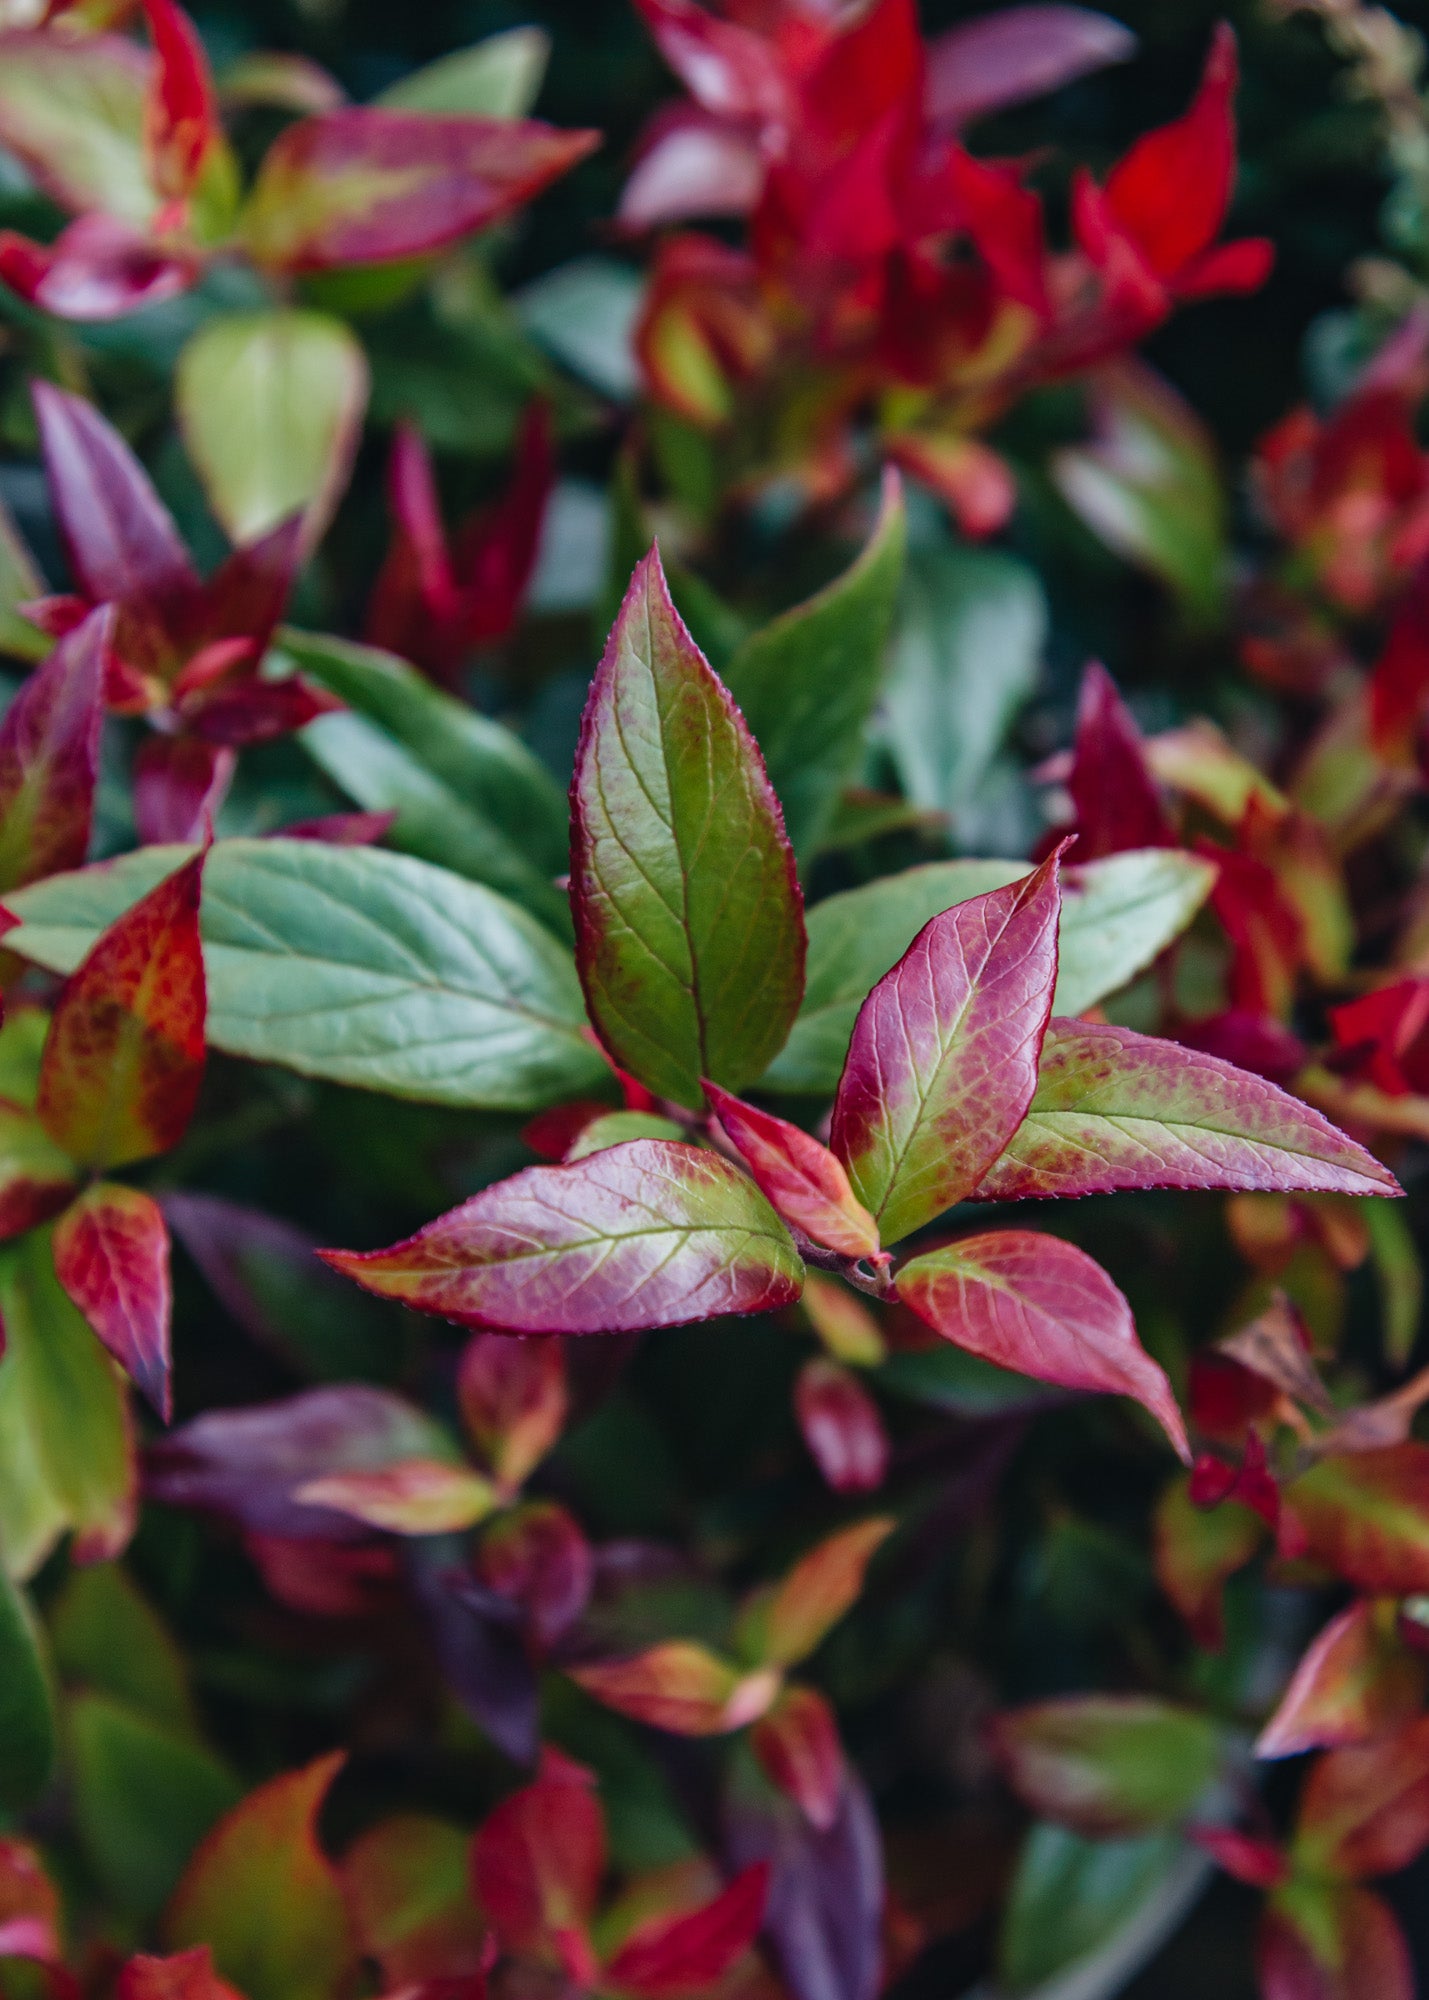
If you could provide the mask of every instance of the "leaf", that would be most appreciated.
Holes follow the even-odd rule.
[[[561,1157],[567,1165],[613,1146],[639,1138],[679,1141],[686,1137],[685,1128],[671,1120],[650,1112],[623,1110],[598,1114],[584,1123]]]
[[[617,1988],[642,1996],[642,2000],[680,2000],[703,1991],[722,1978],[753,1943],[759,1931],[767,1902],[769,1871],[766,1864],[757,1864],[742,1871],[720,1895],[693,1911],[647,1919],[626,1938],[606,1967],[606,1975]]]
[[[431,1977],[473,1974],[481,1968],[484,1925],[469,1883],[469,1835],[445,1821],[404,1811],[368,1829],[345,1851],[340,1865],[344,1890],[362,1951],[379,1964],[385,1982],[396,1989]]]
[[[210,994],[208,1037],[214,1047],[312,1075],[429,1102],[522,1111],[601,1088],[609,1070],[585,1038],[579,987],[567,956],[541,925],[494,893],[427,864],[374,849],[272,839],[219,842],[209,853],[202,916]],[[100,929],[182,856],[160,848],[34,886],[7,899],[23,927],[8,934],[6,947],[53,970],[70,970]]]
[[[538,27],[518,27],[494,34],[467,48],[453,52],[402,77],[375,100],[379,105],[398,110],[517,119],[527,115],[539,94],[550,56],[550,37]]]
[[[1250,1562],[1266,1538],[1264,1524],[1251,1510],[1236,1502],[1226,1502],[1206,1510],[1191,1503],[1187,1479],[1181,1475],[1166,1488],[1154,1516],[1154,1551],[1157,1580],[1201,1646],[1217,1652],[1224,1643],[1223,1591],[1227,1579]]]
[[[1409,1865],[1429,1842],[1429,1718],[1420,1714],[1395,1731],[1364,1744],[1329,1750],[1313,1764],[1302,1795],[1291,1857],[1297,1868],[1309,1873],[1357,1879],[1395,1872]]]
[[[316,1819],[343,1759],[333,1754],[258,1787],[218,1824],[191,1861],[170,1904],[165,1927],[168,1942],[177,1949],[201,1942],[211,1945],[218,1970],[250,2000],[330,2000],[355,1972],[355,1950],[336,1872],[317,1842]]]
[[[940,547],[916,550],[909,559],[902,606],[893,642],[893,665],[884,696],[889,745],[908,797],[920,806],[957,816],[971,808],[1011,723],[1036,684],[1047,628],[1047,610],[1040,583],[1027,565],[1000,551]]]
[[[539,1742],[540,1690],[520,1608],[466,1574],[451,1570],[444,1554],[422,1562],[419,1553],[430,1545],[416,1542],[408,1559],[443,1677],[459,1705],[511,1762],[527,1767],[535,1762]]]
[[[48,1232],[37,1230],[0,1250],[0,1314],[7,1342],[0,1363],[0,1558],[11,1577],[24,1578],[36,1572],[64,1533],[72,1532],[80,1559],[101,1560],[121,1552],[134,1527],[137,1479],[127,1408],[116,1370],[55,1279]]]
[[[184,863],[114,921],[95,942],[63,988],[53,1014],[42,1061],[37,1111],[49,1135],[79,1164],[101,1171],[147,1158],[171,1148],[185,1132],[196,1104],[204,1065],[205,981],[199,934],[199,903],[204,854]]]
[[[301,671],[406,749],[478,823],[499,853],[510,850],[512,867],[526,880],[538,874],[546,885],[567,866],[569,827],[568,804],[544,766],[512,731],[438,688],[406,662],[377,649],[290,630],[282,635],[283,649]]]
[[[1076,1695],[1006,1711],[995,1719],[992,1742],[1004,1775],[1023,1803],[1039,1818],[1050,1819],[1092,1839],[1125,1838],[1173,1823],[1192,1810],[1215,1777],[1225,1756],[1221,1731],[1212,1719],[1167,1702],[1140,1696]]]
[[[1164,1372],[1140,1345],[1127,1301],[1098,1264],[1073,1245],[1040,1233],[1010,1230],[969,1237],[912,1260],[898,1272],[898,1296],[948,1340],[995,1364],[1069,1389],[1130,1395],[1156,1417],[1185,1463],[1191,1460],[1183,1422]]]
[[[484,1332],[473,1337],[463,1350],[457,1373],[457,1396],[463,1422],[483,1462],[501,1487],[517,1490],[560,1438],[569,1408],[564,1350],[558,1341],[527,1340]]]
[[[1302,1657],[1275,1711],[1255,1743],[1258,1758],[1278,1758],[1365,1740],[1411,1718],[1421,1704],[1425,1675],[1421,1661],[1398,1642],[1392,1608],[1360,1598],[1326,1624]]]
[[[859,1368],[875,1367],[885,1360],[888,1349],[878,1322],[867,1305],[843,1284],[812,1271],[807,1274],[801,1302],[805,1314],[826,1351],[835,1359]]]
[[[113,613],[105,608],[90,614],[28,678],[0,720],[0,893],[84,863],[90,837],[98,772],[105,657],[112,640]]]
[[[224,143],[216,91],[198,30],[175,0],[142,0],[155,58],[154,71],[147,96],[144,137],[149,176],[157,193],[170,200],[184,201],[196,192],[215,153]]]
[[[796,1802],[812,1826],[825,1833],[837,1823],[846,1777],[846,1768],[834,1712],[825,1697],[808,1687],[786,1688],[772,1709],[752,1726],[751,1743],[763,1771],[773,1785]]]
[[[78,1172],[66,1153],[53,1144],[34,1113],[0,1099],[0,1240],[7,1240],[59,1215],[73,1197]]]
[[[698,1737],[731,1733],[749,1724],[768,1709],[779,1691],[778,1675],[763,1669],[742,1677],[738,1669],[697,1642],[669,1639],[627,1658],[584,1662],[567,1666],[568,1676],[596,1700],[631,1719],[682,1736]]]
[[[907,529],[900,482],[892,471],[886,473],[878,518],[869,541],[853,565],[815,597],[780,616],[745,641],[730,660],[723,676],[762,752],[771,783],[781,802],[790,841],[801,861],[816,850],[839,795],[858,767],[865,731],[882,683],[885,652],[903,567]]]
[[[244,2000],[232,1988],[218,1978],[213,1969],[211,1953],[207,1946],[200,1946],[191,1951],[164,1958],[141,1955],[129,1960],[120,1973],[116,1990],[116,2000]]]
[[[197,1740],[199,1732],[184,1658],[174,1637],[119,1563],[105,1563],[71,1570],[47,1615],[57,1675],[68,1688],[78,1687],[109,1696],[130,1711],[144,1716],[175,1734]]]
[[[802,1129],[748,1104],[706,1080],[705,1093],[723,1129],[757,1183],[784,1219],[817,1243],[855,1260],[876,1255],[879,1245],[878,1231],[873,1219],[854,1195],[841,1160]]]
[[[926,923],[948,908],[1018,880],[1030,872],[1024,862],[956,861],[926,864],[825,899],[808,912],[808,975],[804,1003],[784,1048],[761,1081],[763,1089],[828,1094],[834,1091],[861,1003],[873,985],[891,969]],[[1135,977],[1191,921],[1211,890],[1215,869],[1198,857],[1166,850],[1125,853],[1063,871],[1055,1012],[1069,1016],[1084,1012]]]
[[[1141,733],[1109,674],[1095,661],[1084,672],[1077,714],[1073,763],[1067,786],[1076,811],[1077,853],[1082,861],[1122,851],[1152,849],[1173,844],[1169,821],[1149,771]]]
[[[369,390],[369,369],[359,341],[342,322],[321,313],[284,309],[220,316],[211,320],[183,348],[176,377],[177,412],[185,443],[213,511],[234,542],[251,543],[296,512],[306,515],[305,538],[310,548],[320,538],[344,490],[360,436]]]
[[[65,1211],[55,1226],[53,1241],[56,1274],[63,1288],[99,1338],[166,1423],[172,1414],[170,1342],[171,1292],[168,1233],[161,1210],[147,1193],[115,1183],[93,1182]]]
[[[868,1564],[897,1524],[891,1517],[872,1517],[826,1538],[807,1553],[780,1582],[754,1593],[741,1615],[738,1637],[743,1652],[762,1666],[791,1667],[808,1657],[856,1602],[863,1589]]]
[[[1257,1950],[1257,1971],[1263,2000],[1355,2000],[1372,1993],[1376,2000],[1413,2000],[1417,1989],[1410,1950],[1392,1908],[1375,1893],[1344,1884],[1307,1881],[1292,1884],[1274,1898],[1263,1918]]]
[[[1112,1026],[1055,1021],[1043,1045],[1036,1090],[1024,1121],[975,1192],[979,1200],[1085,1195],[1148,1187],[1307,1191],[1362,1195],[1396,1194],[1399,1186],[1387,1169],[1317,1112],[1267,1081],[1193,1049]]]
[[[149,59],[127,39],[103,33],[74,40],[39,28],[6,32],[0,39],[0,143],[19,158],[54,201],[74,212],[100,209],[141,227],[149,221],[158,202],[147,176],[142,140]]]
[[[533,1958],[548,1957],[557,1935],[570,1930],[582,1935],[595,1912],[606,1861],[605,1828],[593,1774],[556,1751],[545,1750],[536,1781],[514,1793],[493,1810],[475,1836],[472,1848],[472,1878],[481,1905],[506,1952]]]
[[[635,573],[591,690],[583,721],[572,793],[572,904],[577,930],[577,959],[592,1019],[616,1061],[655,1091],[697,1109],[705,1075],[732,1091],[757,1077],[778,1052],[803,993],[804,942],[799,891],[778,805],[752,737],[674,610],[655,551]]]
[[[44,581],[8,507],[0,499],[0,652],[28,662],[42,659],[51,651],[51,641],[23,612],[22,607],[41,597],[45,589]]]
[[[1001,1983],[1013,1993],[1032,1993],[1074,1967],[1088,1979],[1088,1991],[1121,1978],[1124,1968],[1117,1944],[1143,1911],[1170,1901],[1177,1885],[1176,1869],[1204,1871],[1205,1864],[1186,1860],[1179,1834],[1155,1833],[1121,1841],[1089,1840],[1064,1828],[1044,1823],[1034,1826],[1023,1846],[1004,1913],[997,1961]]]
[[[295,275],[409,258],[431,252],[498,221],[532,198],[599,144],[597,133],[559,130],[537,122],[442,115],[377,107],[350,107],[291,123],[268,149],[240,224],[247,251],[262,268]]]
[[[1020,1124],[1032,1098],[1056,975],[1059,897],[1055,856],[1029,878],[961,904],[933,919],[866,1000],[857,1018],[833,1111],[831,1147],[847,1167],[855,1192],[876,1217],[883,1242],[895,1244],[973,1191]]]
[[[935,122],[960,126],[1008,106],[1060,88],[1102,67],[1128,60],[1137,46],[1131,31],[1107,15],[1077,5],[1028,3],[981,15],[931,38],[928,45],[928,114]]]
[[[620,1332],[777,1308],[798,1299],[803,1269],[788,1232],[750,1180],[715,1154],[684,1144],[638,1139],[570,1165],[530,1168],[482,1192],[402,1243],[374,1252],[325,1251],[325,1261],[371,1290],[470,1327],[518,1333]]]
[[[194,1740],[103,1694],[82,1691],[70,1699],[67,1712],[76,1823],[90,1863],[104,1890],[129,1916],[148,1921],[163,1907],[199,1842],[238,1799],[239,1787],[229,1771]]]
[[[826,1483],[838,1493],[870,1492],[880,1487],[886,1474],[891,1449],[876,1402],[851,1370],[834,1360],[819,1357],[804,1364],[795,1385],[795,1410],[802,1436]]]
[[[38,1632],[29,1603],[0,1569],[0,1806],[7,1814],[23,1812],[34,1804],[46,1785],[54,1762],[56,1727],[53,1690],[41,1652]]]
[[[339,1473],[374,1470],[409,1458],[451,1455],[451,1444],[436,1424],[394,1394],[355,1383],[311,1390],[274,1402],[245,1408],[212,1410],[169,1433],[146,1453],[146,1491],[163,1504],[214,1511],[257,1533],[287,1538],[358,1539],[358,1531],[347,1517],[298,1501],[296,1491],[309,1481]]]
[[[532,1501],[509,1509],[482,1534],[475,1565],[483,1584],[518,1607],[530,1641],[539,1655],[547,1655],[584,1614],[595,1584],[594,1552],[578,1524],[566,1508],[553,1501]]]
[[[1403,1596],[1429,1590],[1429,1446],[1414,1440],[1378,1449],[1323,1459],[1282,1489],[1286,1523],[1297,1549],[1353,1587],[1368,1594]]]
[[[376,1530],[401,1535],[433,1535],[464,1531],[486,1517],[499,1502],[490,1483],[468,1468],[439,1459],[406,1459],[372,1470],[330,1473],[298,1486],[293,1496],[298,1502],[339,1512]]]

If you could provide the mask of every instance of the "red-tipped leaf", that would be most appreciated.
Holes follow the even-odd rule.
[[[768,1894],[769,1866],[760,1862],[743,1871],[721,1894],[697,1909],[671,1917],[654,1917],[644,1922],[626,1939],[606,1966],[606,1975],[613,1987],[641,1996],[641,2000],[680,2000],[705,1991],[724,1976],[757,1936],[763,1919]]]
[[[92,1184],[64,1211],[55,1227],[53,1243],[56,1274],[62,1286],[102,1342],[166,1423],[172,1414],[170,1343],[171,1306],[170,1243],[162,1212],[152,1198],[140,1190],[101,1180]]]
[[[788,1121],[750,1105],[706,1080],[704,1090],[727,1136],[740,1153],[758,1185],[783,1217],[816,1243],[852,1259],[874,1256],[879,1246],[876,1224],[852,1191],[843,1163],[816,1139]]]
[[[145,107],[145,146],[151,181],[158,192],[170,200],[184,200],[195,190],[209,157],[222,138],[217,97],[203,45],[194,24],[174,0],[142,0],[156,59]]]
[[[786,1689],[769,1713],[756,1722],[751,1733],[751,1744],[768,1779],[798,1804],[813,1827],[826,1832],[837,1818],[845,1777],[844,1759],[834,1713],[826,1699],[812,1688],[795,1687]]]
[[[1361,1741],[1410,1719],[1420,1705],[1425,1679],[1424,1662],[1399,1642],[1392,1605],[1359,1598],[1329,1622],[1307,1649],[1274,1713],[1256,1741],[1257,1757],[1279,1758]]]
[[[0,722],[0,893],[84,864],[89,843],[97,784],[106,656],[113,634],[113,612],[105,608],[89,615],[25,681]]]
[[[548,1954],[559,1933],[573,1930],[583,1935],[594,1913],[606,1862],[605,1827],[592,1773],[553,1749],[543,1752],[538,1778],[497,1805],[478,1832],[472,1848],[472,1878],[477,1897],[503,1947],[509,1952],[535,1958]]]
[[[1077,715],[1073,767],[1067,784],[1077,812],[1077,860],[1085,861],[1123,851],[1171,845],[1170,824],[1146,762],[1141,733],[1106,669],[1093,661],[1084,674]]]

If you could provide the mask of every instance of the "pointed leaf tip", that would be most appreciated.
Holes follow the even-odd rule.
[[[60,1215],[53,1236],[55,1270],[62,1286],[100,1339],[166,1424],[172,1416],[170,1344],[171,1298],[169,1237],[161,1210],[147,1193],[114,1183],[94,1182]]]

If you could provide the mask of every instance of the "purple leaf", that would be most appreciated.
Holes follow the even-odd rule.
[[[1058,866],[1055,855],[1031,876],[948,909],[925,926],[898,964],[875,986],[858,1014],[833,1113],[831,1146],[846,1166],[856,1194],[875,1217],[885,1246],[910,1234],[971,1193],[1013,1136],[1031,1103],[1057,974]]]
[[[323,1251],[326,1262],[375,1292],[476,1329],[549,1334],[633,1331],[739,1313],[773,1310],[799,1298],[803,1268],[786,1228],[751,1180],[717,1154],[690,1145],[658,1140],[637,1140],[608,1148],[570,1165],[533,1167],[483,1191],[402,1243],[374,1252]]]
[[[1073,5],[1029,4],[983,15],[934,37],[929,43],[926,106],[932,121],[958,128],[979,117],[1051,91],[1110,64],[1126,61],[1136,50],[1136,36],[1112,17]]]
[[[534,1765],[539,1747],[538,1679],[523,1638],[524,1617],[520,1606],[457,1570],[444,1566],[429,1551],[415,1546],[409,1554],[408,1571],[428,1619],[443,1675],[461,1707],[514,1763]]]
[[[45,877],[83,865],[89,842],[97,781],[106,653],[113,635],[113,612],[107,609],[91,613],[25,681],[0,722],[0,891],[8,891]]]

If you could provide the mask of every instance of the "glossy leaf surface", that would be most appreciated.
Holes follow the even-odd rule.
[[[737,1098],[706,1081],[705,1092],[728,1138],[738,1150],[755,1180],[784,1219],[820,1245],[856,1259],[871,1256],[879,1247],[877,1226],[852,1191],[842,1162],[818,1141],[798,1127]]]
[[[898,1272],[898,1295],[945,1338],[995,1364],[1066,1388],[1130,1395],[1153,1413],[1186,1463],[1190,1458],[1184,1425],[1165,1374],[1140,1345],[1127,1301],[1098,1264],[1075,1246],[1039,1233],[1011,1230],[966,1238],[911,1261]]]
[[[1015,1132],[1032,1098],[1056,974],[1059,899],[1055,858],[1028,878],[955,907],[932,920],[866,1000],[855,1025],[833,1115],[831,1147],[847,1167],[855,1192],[876,1218],[884,1242],[895,1243],[971,1193]]]
[[[1044,1042],[1035,1093],[1022,1126],[977,1189],[978,1198],[992,1200],[1095,1194],[1136,1187],[1271,1189],[1363,1195],[1396,1193],[1398,1185],[1387,1169],[1317,1112],[1265,1080],[1178,1044],[1108,1026],[1056,1020]]]
[[[522,1333],[616,1332],[778,1307],[798,1298],[803,1269],[787,1231],[751,1181],[717,1155],[686,1145],[640,1139],[598,1153],[573,1165],[531,1168],[483,1192],[404,1243],[377,1252],[325,1252],[328,1262],[372,1290],[471,1327]]]
[[[313,1075],[430,1102],[523,1109],[600,1087],[609,1071],[584,1036],[579,987],[568,958],[542,926],[494,893],[415,860],[374,849],[274,839],[219,842],[207,861],[202,917],[209,990],[208,1038],[214,1047]],[[54,970],[72,970],[102,928],[184,856],[161,848],[44,883],[8,899],[23,927],[10,933],[8,947]]]
[[[804,941],[799,892],[780,810],[749,731],[674,610],[657,556],[652,552],[636,571],[593,684],[582,727],[573,788],[572,905],[576,920],[578,962],[593,1020],[616,1061],[659,1093],[698,1108],[703,1076],[735,1091],[761,1073],[784,1040],[803,993]]]

